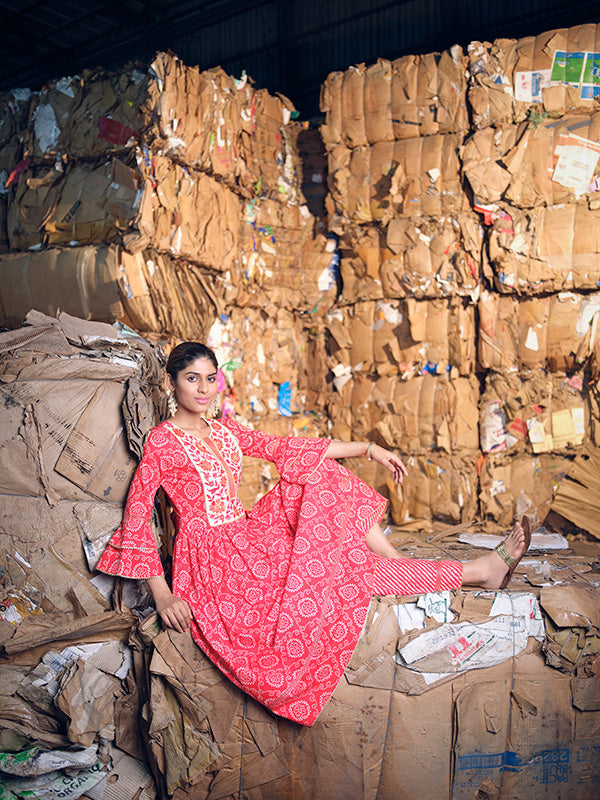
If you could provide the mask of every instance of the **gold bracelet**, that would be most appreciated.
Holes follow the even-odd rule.
[[[365,455],[369,461],[373,460],[373,457],[371,453],[372,448],[374,443],[369,441],[366,451]]]

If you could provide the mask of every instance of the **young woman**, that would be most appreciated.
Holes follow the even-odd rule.
[[[274,436],[251,430],[230,419],[210,419],[217,395],[217,360],[212,350],[199,343],[185,342],[172,350],[167,365],[171,417],[151,430],[129,492],[122,524],[108,545],[97,567],[103,572],[147,581],[163,624],[182,632],[188,628],[200,648],[235,684],[277,714],[307,725],[312,724],[332,693],[347,664],[361,632],[371,595],[412,595],[470,585],[503,589],[529,543],[528,523],[517,523],[499,549],[467,563],[400,558],[378,526],[388,501],[337,462],[337,458],[366,455],[386,467],[397,484],[408,474],[400,457],[374,443]],[[150,525],[155,493],[162,484],[174,508],[177,530],[174,548],[172,589],[167,585]],[[276,464],[281,480],[247,513],[236,495],[244,455],[267,459]]]

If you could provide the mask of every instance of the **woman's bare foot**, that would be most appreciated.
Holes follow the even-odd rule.
[[[463,565],[463,576],[462,585],[478,586],[485,589],[499,589],[509,570],[509,566],[495,550],[487,554],[468,562]],[[517,522],[510,533],[504,541],[509,554],[513,559],[520,559],[526,550],[528,545],[524,529],[521,522]]]

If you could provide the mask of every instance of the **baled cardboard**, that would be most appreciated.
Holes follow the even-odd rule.
[[[489,522],[489,530],[508,530],[515,520],[519,519],[525,514],[529,515],[534,523],[542,524],[553,504],[554,493],[569,471],[572,461],[564,455],[551,453],[540,453],[539,455],[511,454],[486,455],[481,465],[479,503],[483,519]]]
[[[472,109],[474,125],[479,128],[525,120],[530,115],[550,113],[556,116],[581,111],[588,113],[593,110],[593,59],[598,50],[598,26],[592,23],[547,31],[534,36],[529,36],[518,39],[498,39],[493,42],[471,42],[468,49],[470,82],[468,93],[469,103]]]
[[[570,375],[535,370],[516,373],[487,373],[485,387],[480,399],[480,422],[481,448],[484,453],[525,450],[536,453],[543,452],[558,452],[577,449],[583,444],[585,433],[589,429],[586,419],[589,414],[583,395],[583,374]]]
[[[0,258],[2,277],[0,292],[0,309],[2,313],[2,323],[9,327],[19,327],[30,309],[35,308],[52,316],[61,310],[84,319],[111,322],[121,317],[123,309],[117,283],[119,274],[115,249],[101,245],[97,247],[88,247],[63,250],[53,248],[37,252],[3,254]]]
[[[495,289],[501,293],[514,292],[525,294],[571,290],[591,290],[596,288],[600,272],[600,212],[576,203],[523,211],[515,208],[505,208],[500,218],[495,221],[490,231],[489,242],[489,251]]]

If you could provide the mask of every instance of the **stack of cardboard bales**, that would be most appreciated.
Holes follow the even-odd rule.
[[[401,524],[414,520],[427,525],[437,519],[455,523],[472,518],[477,510],[477,414],[479,386],[474,374],[476,363],[475,305],[480,279],[483,229],[463,190],[458,150],[468,129],[466,59],[460,47],[440,54],[402,57],[393,62],[380,61],[368,68],[362,65],[329,76],[322,89],[322,108],[327,114],[323,135],[329,156],[330,211],[333,227],[340,236],[342,299],[326,322],[335,395],[330,396],[334,431],[342,437],[372,438],[403,453],[409,469],[409,481],[401,491],[389,486],[395,523]]]
[[[271,374],[256,352],[264,328],[279,326],[294,332],[294,351],[303,352],[301,316],[321,313],[335,298],[335,282],[330,275],[334,244],[319,232],[301,192],[297,144],[302,133],[289,100],[255,89],[246,75],[238,81],[219,68],[201,72],[169,54],[159,53],[149,69],[128,68],[116,74],[97,70],[51,82],[43,91],[18,104],[15,92],[4,99],[2,137],[8,198],[0,209],[7,250],[0,259],[2,319],[5,325],[18,326],[30,307],[52,315],[59,309],[84,318],[111,322],[118,318],[154,340],[205,339],[218,318],[248,371],[258,368],[256,391],[263,406],[273,409],[269,399],[280,390],[271,380],[280,369],[291,368],[295,409],[302,405],[296,373],[302,368],[297,358],[287,362],[282,350]],[[253,405],[238,403],[238,412],[251,419]],[[246,391],[244,382],[236,393],[239,402]],[[230,312],[243,307],[243,316]]]
[[[467,55],[460,49],[357,66],[327,77],[320,101],[327,120],[322,130],[329,157],[329,220],[340,236],[342,299],[326,322],[335,395],[331,396],[331,416],[339,433],[365,438],[376,432],[381,442],[401,450],[409,466],[409,486],[391,494],[397,524],[471,519],[478,508],[491,527],[507,527],[524,512],[541,522],[549,511],[553,495],[590,430],[587,377],[594,374],[600,264],[600,197],[597,26],[592,24],[522,39],[470,44]]]
[[[481,511],[503,526],[516,515],[535,512],[541,522],[547,515],[556,489],[586,442],[596,444],[591,385],[595,379],[594,353],[600,297],[597,292],[600,275],[599,176],[600,135],[598,107],[598,25],[591,24],[544,33],[519,40],[498,40],[494,44],[474,42],[469,46],[470,98],[474,127],[462,150],[463,171],[473,194],[473,204],[483,215],[488,232],[485,269],[489,290],[483,291],[479,301],[479,364],[486,374],[480,405],[481,446],[485,456],[481,472]]]

